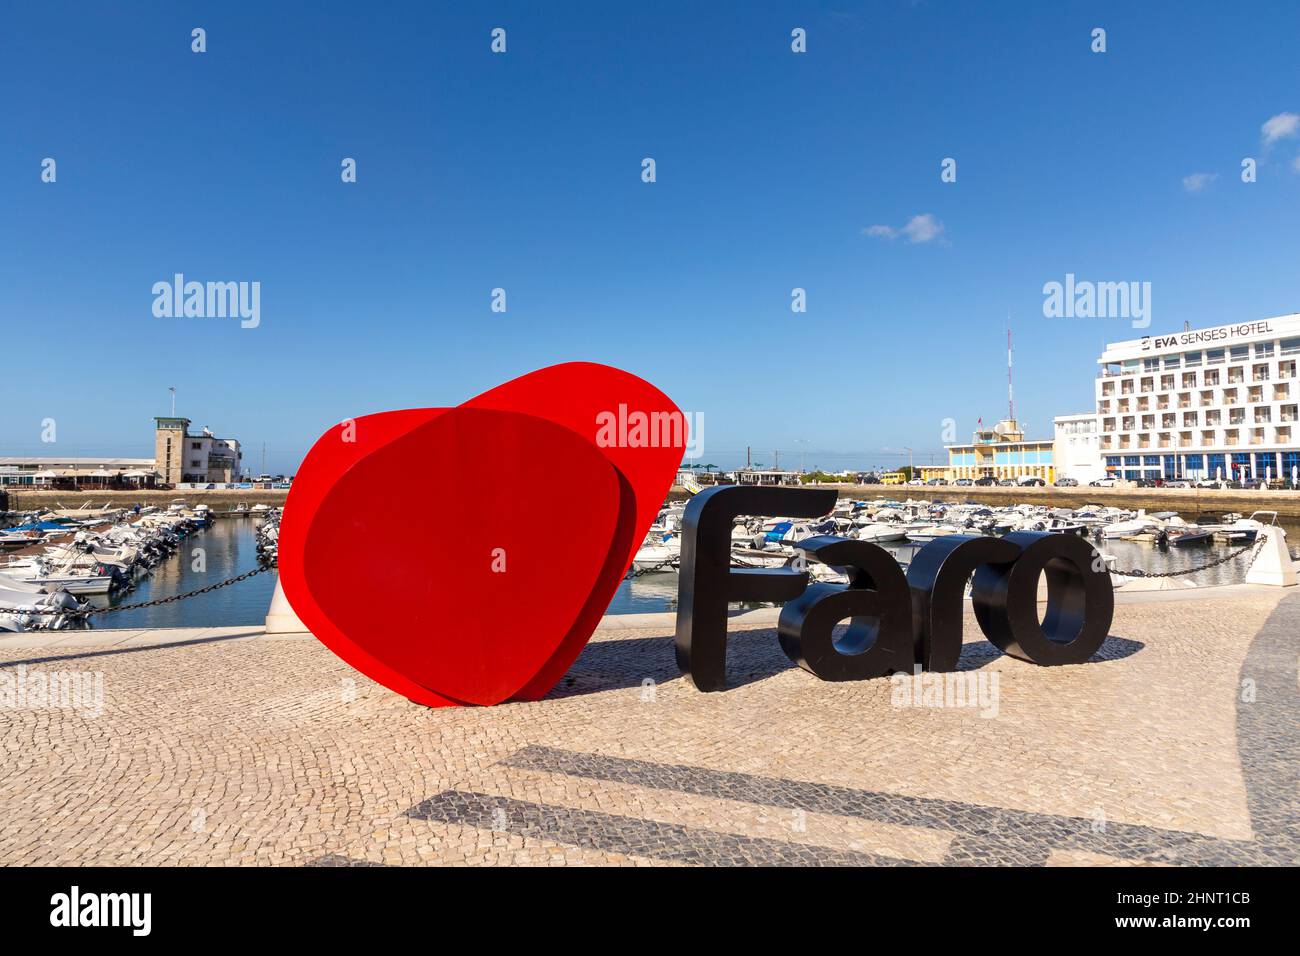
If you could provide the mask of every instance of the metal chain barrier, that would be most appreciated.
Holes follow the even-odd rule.
[[[138,603],[96,608],[87,607],[65,612],[66,616],[76,618],[85,618],[93,615],[167,605],[192,597],[218,590],[274,569],[273,565],[266,564],[226,580],[214,583],[195,590],[158,599]]]
[[[1125,570],[1111,569],[1110,573],[1127,577],[1169,578],[1193,574],[1226,563],[1239,557],[1248,551],[1252,551],[1250,562],[1247,567],[1252,564],[1258,552],[1266,539],[1260,535],[1254,543],[1247,544],[1212,561],[1194,567],[1165,572],[1150,572],[1139,569]]]

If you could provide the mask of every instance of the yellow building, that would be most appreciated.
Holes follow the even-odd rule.
[[[1001,420],[992,428],[976,430],[973,443],[948,446],[949,464],[943,477],[952,480],[964,478],[976,479],[987,476],[1000,480],[1030,476],[1039,478],[1050,484],[1055,480],[1054,439],[1026,440],[1023,431],[1015,420]]]

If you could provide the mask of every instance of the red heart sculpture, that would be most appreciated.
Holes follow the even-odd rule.
[[[685,443],[685,418],[667,397],[643,380],[607,366],[573,363],[544,369],[500,386],[456,409],[419,409],[370,415],[333,428],[315,444],[295,478],[280,533],[280,575],[286,596],[308,629],[348,663],[399,693],[429,706],[541,698],[562,675],[591,636],[670,486]],[[678,426],[627,440],[626,417],[639,414]],[[560,527],[554,519],[570,515],[578,519]],[[504,571],[492,557],[502,548]]]

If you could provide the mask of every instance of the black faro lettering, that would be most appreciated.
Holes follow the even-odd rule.
[[[955,534],[931,541],[915,554],[905,574],[890,553],[868,542],[823,534],[794,544],[810,558],[843,570],[849,584],[809,584],[809,574],[796,567],[769,569],[732,568],[729,560],[733,519],[742,515],[813,518],[828,514],[838,497],[834,490],[724,485],[703,491],[689,501],[684,513],[676,639],[677,663],[701,691],[722,690],[726,687],[727,607],[733,600],[783,603],[777,630],[782,651],[802,668],[828,681],[860,680],[918,669],[936,671],[954,670],[961,651],[964,590],[973,573],[972,600],[976,619],[984,635],[1007,655],[1044,666],[1083,663],[1095,654],[1109,633],[1115,600],[1109,573],[1093,546],[1075,535],[1016,531],[1001,538]],[[1040,615],[1039,592],[1045,581],[1047,604]],[[835,627],[848,620],[848,630],[836,637]]]

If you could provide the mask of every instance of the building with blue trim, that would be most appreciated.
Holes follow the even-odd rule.
[[[1107,345],[1098,362],[1101,367],[1096,381],[1099,451],[1107,474],[1126,479],[1287,479],[1294,484],[1300,473],[1300,443],[1297,438],[1300,379],[1296,377],[1300,354],[1300,313],[1212,328],[1149,336]]]

